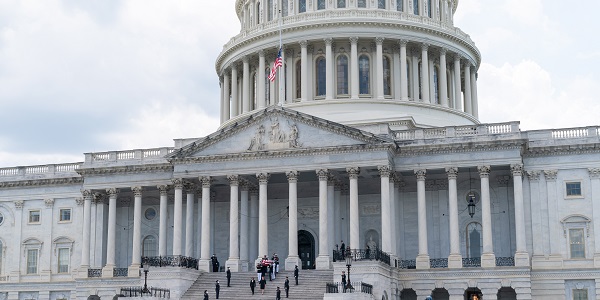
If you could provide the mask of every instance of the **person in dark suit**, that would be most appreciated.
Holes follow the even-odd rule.
[[[277,287],[276,292],[276,300],[281,300],[281,291],[279,287]]]
[[[295,267],[294,274],[295,280],[295,284],[298,285],[298,281],[299,271],[297,264]]]
[[[230,283],[231,275],[230,267],[227,267],[226,275],[227,281],[227,287],[230,287]]]
[[[254,292],[256,284],[256,280],[253,278],[252,277],[250,283],[250,287],[252,294],[253,296],[254,294]]]
[[[216,299],[219,299],[220,285],[218,280],[217,279],[215,285]]]
[[[272,281],[273,279],[273,268],[272,264],[269,264],[268,269],[269,277],[269,281]]]
[[[341,281],[343,286],[343,290],[344,294],[346,292],[346,288],[347,284],[345,271],[342,271],[341,277]]]
[[[264,290],[266,286],[266,280],[264,276],[260,282],[259,281],[261,292],[261,294],[265,295],[264,294]]]
[[[209,300],[209,297],[206,289],[204,292],[204,295],[203,299],[205,300]]]
[[[287,276],[286,277],[284,284],[284,287],[286,295],[286,298],[288,298],[289,294],[289,280]]]
[[[341,254],[342,258],[345,258],[345,249],[346,251],[345,247],[346,247],[344,242],[343,241],[342,239],[341,244],[341,248],[340,246]]]

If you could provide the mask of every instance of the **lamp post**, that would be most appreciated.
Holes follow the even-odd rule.
[[[350,251],[347,251],[346,258],[345,258],[348,274],[348,282],[346,287],[345,288],[352,290],[353,288],[351,284],[350,272],[350,268],[352,264],[352,257]]]
[[[469,199],[468,209],[468,213],[472,219],[474,215],[475,214],[475,210],[476,206],[474,202],[475,196],[476,195],[472,192],[471,191],[468,195]]]
[[[148,263],[146,262],[145,261],[142,265],[144,274],[145,276],[144,282],[144,286],[142,290],[142,294],[149,294],[150,292],[147,286],[147,280],[149,269]]]

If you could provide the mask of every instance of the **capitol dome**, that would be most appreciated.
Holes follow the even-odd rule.
[[[233,124],[257,110],[276,104],[325,119],[377,133],[383,133],[388,129],[405,129],[478,124],[477,72],[482,58],[471,38],[453,24],[453,16],[458,4],[458,0],[312,0],[266,0],[237,0],[236,10],[241,26],[240,32],[225,45],[216,62],[216,68],[221,83],[221,127]],[[268,79],[281,43],[283,66],[273,82]]]

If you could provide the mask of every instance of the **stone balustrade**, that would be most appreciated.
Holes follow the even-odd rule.
[[[163,148],[143,149],[105,152],[87,153],[85,155],[85,160],[84,167],[88,167],[96,165],[102,165],[118,163],[142,163],[150,161],[157,161],[164,160],[164,156],[173,152],[175,148],[171,147],[161,147]]]
[[[392,132],[392,136],[395,141],[407,142],[413,140],[439,139],[444,138],[455,138],[475,136],[502,135],[512,138],[520,136],[519,122],[510,122],[506,123],[484,124],[475,125],[459,126],[446,127],[405,130],[396,131]]]

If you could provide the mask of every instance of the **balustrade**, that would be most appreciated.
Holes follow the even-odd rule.
[[[88,269],[88,278],[100,278],[102,275],[102,269]]]
[[[170,266],[175,267],[189,268],[198,269],[198,259],[179,255],[175,256],[168,256],[146,257],[142,257],[142,262],[143,264],[147,263],[149,266],[156,267],[166,267]]]

